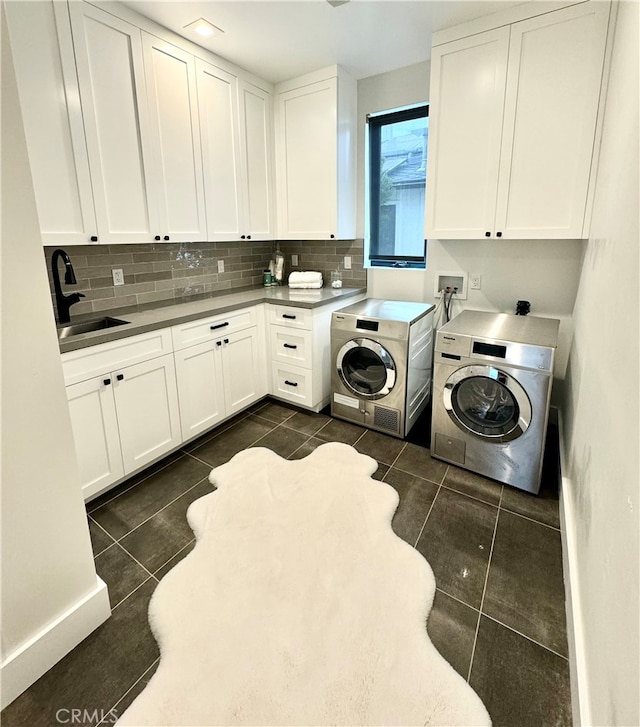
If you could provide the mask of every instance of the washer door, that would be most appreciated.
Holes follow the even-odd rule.
[[[338,352],[336,360],[336,367],[342,381],[346,387],[360,397],[372,400],[382,398],[390,393],[396,382],[396,366],[390,353],[377,341],[366,338],[357,338],[347,341]]]
[[[456,370],[445,383],[443,395],[444,406],[452,419],[459,427],[480,437],[503,442],[510,441],[522,435],[530,425],[532,412],[530,400],[525,390],[515,378],[496,367],[483,365],[472,365]]]

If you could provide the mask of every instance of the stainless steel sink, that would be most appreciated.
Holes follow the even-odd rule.
[[[128,323],[128,321],[110,317],[103,317],[103,318],[72,324],[58,328],[58,338],[63,339],[72,336],[101,330],[123,325]]]

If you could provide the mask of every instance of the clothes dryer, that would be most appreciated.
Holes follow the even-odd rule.
[[[332,313],[331,334],[332,388],[331,415],[395,436],[404,438],[430,400],[432,373],[434,304],[366,299]]]
[[[535,494],[539,491],[559,324],[559,320],[465,310],[437,331],[435,347],[431,448],[432,456],[488,477]]]

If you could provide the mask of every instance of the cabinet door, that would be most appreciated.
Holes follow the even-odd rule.
[[[278,94],[276,111],[277,117],[278,204],[280,236],[286,239],[327,239],[337,233],[337,78],[331,78]]]
[[[245,234],[251,239],[265,240],[274,238],[273,187],[273,176],[271,154],[271,94],[249,83],[242,81],[240,85],[240,108],[242,163],[242,180],[245,204],[243,217],[246,230]]]
[[[78,76],[100,242],[148,242],[157,228],[157,215],[150,180],[149,160],[151,155],[140,30],[125,22],[84,2],[71,2],[69,6],[71,17]]]
[[[158,183],[160,227],[159,233],[164,240],[179,241],[206,241],[206,226],[196,85],[195,58],[179,48],[143,32],[145,67],[154,153],[154,175]]]
[[[103,377],[99,377],[66,387],[76,453],[84,498],[86,499],[98,493],[123,476],[124,472],[111,378],[108,374]]]
[[[223,347],[222,352],[225,401],[226,416],[237,413],[253,402],[262,397],[266,392],[262,387],[263,378],[260,371],[261,354],[259,344],[259,338],[256,328],[251,328],[228,336],[223,339]]]
[[[506,238],[578,238],[582,237],[598,107],[609,9],[609,3],[589,2],[513,24],[511,32],[496,228]]]
[[[97,231],[82,118],[69,20],[66,4],[45,0],[37,2],[9,2],[5,4],[14,60],[35,195],[43,243],[49,245],[87,244]]]
[[[431,79],[425,217],[425,234],[427,238],[454,239],[478,239],[493,234],[494,227],[509,40],[509,27],[504,27],[432,48]]]
[[[182,438],[184,442],[212,427],[225,417],[225,408],[222,363],[222,341],[218,339],[174,352],[179,401]]]
[[[114,391],[125,474],[138,469],[161,456],[181,443],[180,421],[173,354],[170,354],[134,365],[113,373]]]
[[[240,174],[241,160],[239,142],[238,78],[206,62],[196,59],[200,131],[201,135],[208,241],[237,239],[244,232],[241,220],[241,212],[244,202],[241,196]]]

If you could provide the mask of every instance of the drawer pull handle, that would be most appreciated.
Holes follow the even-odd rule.
[[[106,386],[107,386],[111,384],[111,379],[109,378],[107,378],[103,380],[103,384]]]
[[[284,382],[285,384],[293,387],[297,387],[298,385],[298,383],[296,382],[292,382],[288,380],[284,380]]]
[[[282,318],[286,319],[295,320],[297,316],[288,314],[284,314],[283,313]]]
[[[213,325],[210,326],[210,330],[216,330],[225,327],[229,325],[229,322],[224,322],[224,323]]]
[[[297,349],[297,345],[296,345],[285,343],[284,342],[283,347],[291,349]]]
[[[120,381],[124,380],[124,374],[117,374],[116,378],[119,382]]]

